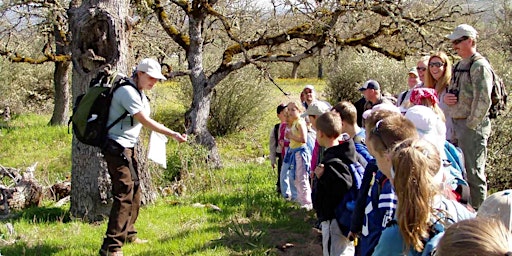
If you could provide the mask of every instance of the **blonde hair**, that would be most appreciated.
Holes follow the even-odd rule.
[[[323,133],[328,137],[331,138],[338,138],[342,131],[342,125],[340,116],[336,113],[332,112],[326,112],[318,117],[316,120],[316,128]]]
[[[430,72],[430,68],[427,64],[427,71],[425,75],[425,86],[428,88],[432,88],[436,90],[439,97],[443,91],[447,88],[450,82],[452,74],[452,63],[445,52],[439,51],[430,56],[428,63],[433,59],[432,58],[436,57],[442,60],[445,64],[444,68],[444,72],[440,79],[436,81]]]
[[[353,125],[357,123],[357,110],[353,104],[351,102],[347,101],[342,101],[338,103],[337,103],[333,108],[340,116],[342,120],[351,125]]]
[[[383,110],[372,112],[370,115],[365,121],[366,135],[366,142],[371,144],[372,148],[379,152],[383,153],[394,147],[394,145],[408,138],[418,138],[417,130],[412,122],[399,113]]]
[[[438,150],[434,145],[425,140],[412,138],[414,139],[407,139],[400,143],[391,152],[392,166],[395,172],[395,177],[392,177],[398,201],[396,213],[396,217],[399,229],[405,244],[405,250],[413,249],[421,253],[424,247],[423,240],[429,236],[431,215],[435,213],[432,207],[433,198],[437,194],[439,190],[434,181],[434,177],[440,169],[441,162]]]
[[[512,235],[508,229],[497,219],[478,217],[474,219],[463,220],[453,224],[448,228],[446,230],[437,247],[436,255],[441,256],[458,256],[475,255],[498,256],[512,255]]]

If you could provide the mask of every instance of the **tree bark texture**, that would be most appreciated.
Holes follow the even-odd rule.
[[[50,125],[66,125],[69,117],[69,104],[71,95],[69,85],[69,76],[68,76],[71,66],[71,61],[68,60],[64,61],[59,61],[55,62],[54,79],[54,100],[55,98],[53,114],[50,121]],[[61,25],[54,24],[54,34],[56,49],[55,55],[70,55],[70,48],[68,34],[62,32],[63,30],[59,26]]]
[[[193,100],[191,106],[186,115],[186,119],[188,127],[187,133],[196,135],[196,142],[206,147],[209,151],[208,161],[213,168],[221,168],[221,160],[215,140],[207,128],[207,124],[209,116],[212,93],[212,88],[219,82],[214,82],[206,76],[203,66],[203,46],[204,40],[202,37],[202,25],[204,17],[200,15],[196,16],[190,16],[189,34],[190,36],[190,46],[187,52],[187,59],[189,68],[191,72],[189,76],[193,87]]]
[[[72,33],[72,58],[73,66],[72,91],[74,100],[79,95],[85,93],[89,85],[89,81],[101,70],[108,66],[124,74],[128,74],[129,29],[124,21],[129,12],[129,0],[105,1],[83,1],[80,6],[72,6],[69,11],[70,23],[70,29]],[[101,220],[109,214],[111,206],[112,198],[110,191],[111,183],[103,156],[98,148],[85,145],[73,138],[72,149],[72,172],[71,213],[76,217],[91,221]],[[143,201],[147,203],[149,199],[154,200],[154,191],[143,190]],[[151,183],[151,179],[141,179],[141,183]],[[146,189],[151,189],[150,185],[145,184],[141,186]],[[147,166],[142,162],[143,167]]]
[[[68,121],[69,117],[69,108],[70,94],[68,78],[69,71],[71,67],[71,61],[66,61],[64,62],[55,62],[54,81],[54,100],[55,98],[53,113],[50,121],[50,125],[66,125]]]

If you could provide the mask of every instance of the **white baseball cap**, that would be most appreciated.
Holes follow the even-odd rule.
[[[494,218],[501,220],[506,227],[510,230],[512,230],[512,190],[508,189],[501,191],[497,192],[486,198],[478,209],[477,216],[481,216],[485,217]]]
[[[136,68],[137,71],[140,71],[145,73],[154,78],[162,80],[166,80],[166,78],[161,72],[161,66],[156,60],[149,58],[147,58],[140,61]]]
[[[331,107],[326,103],[322,101],[314,101],[301,116],[304,117],[311,115],[314,116],[319,116],[323,114],[324,113],[329,111]]]
[[[472,38],[476,38],[478,33],[477,32],[473,27],[467,24],[461,24],[454,29],[453,33],[447,36],[446,37],[451,40],[455,40],[465,36]]]

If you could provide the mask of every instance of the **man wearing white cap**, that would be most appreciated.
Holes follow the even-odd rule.
[[[147,58],[141,61],[137,66],[131,79],[127,79],[130,85],[120,86],[115,90],[110,107],[107,125],[115,124],[108,131],[108,140],[102,152],[106,161],[112,184],[113,201],[106,233],[99,255],[123,255],[121,248],[125,242],[138,243],[148,242],[137,237],[137,233],[134,224],[138,216],[140,205],[140,191],[138,175],[137,156],[134,149],[137,144],[142,125],[153,131],[172,137],[179,142],[187,141],[187,135],[173,131],[149,117],[150,112],[149,103],[143,91],[152,89],[158,80],[166,80],[161,71],[161,66],[156,60]],[[122,119],[116,123],[117,118]]]
[[[314,101],[316,101],[316,95],[315,90],[313,85],[306,85],[301,93],[303,97],[303,101],[302,102],[305,109],[309,109],[308,108]]]
[[[485,164],[487,156],[487,141],[491,132],[491,125],[488,113],[491,103],[491,94],[493,83],[493,72],[488,61],[476,51],[476,46],[477,32],[471,25],[463,24],[456,27],[451,35],[446,36],[451,42],[453,48],[462,59],[454,67],[451,83],[448,87],[448,93],[445,94],[444,101],[448,106],[448,114],[452,117],[455,135],[459,147],[463,150],[464,154],[466,169],[471,192],[471,206],[478,208],[487,195],[487,186],[485,172]]]

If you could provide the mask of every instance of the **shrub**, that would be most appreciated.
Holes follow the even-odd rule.
[[[354,102],[361,98],[361,94],[357,89],[367,80],[372,79],[378,81],[382,88],[382,92],[387,92],[395,95],[405,89],[407,82],[406,78],[407,73],[407,69],[403,63],[386,57],[378,53],[352,49],[346,49],[341,52],[339,58],[340,62],[333,62],[330,66],[327,78],[327,84],[325,92],[330,102],[337,102],[341,100],[346,100]]]
[[[53,68],[50,64],[34,65],[22,63],[12,63],[3,58],[0,58],[0,91],[2,91],[2,96],[0,99],[0,110],[7,106],[10,108],[13,114],[35,113],[39,114],[46,113],[51,113],[53,106]]]
[[[212,135],[217,136],[221,136],[240,131],[253,125],[258,122],[263,114],[271,108],[268,96],[268,89],[262,82],[263,77],[259,74],[257,70],[249,67],[239,72],[235,72],[231,74],[219,84],[216,87],[212,98],[208,128]]]

